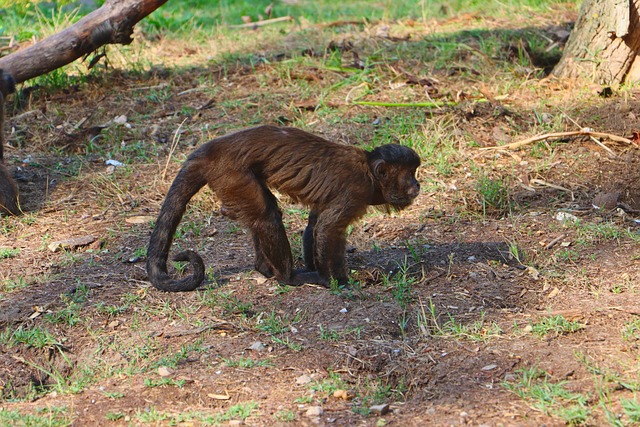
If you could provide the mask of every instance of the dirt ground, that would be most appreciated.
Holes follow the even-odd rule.
[[[621,407],[621,399],[634,399],[638,378],[638,336],[620,332],[640,316],[638,222],[640,207],[640,152],[635,145],[606,143],[610,152],[588,137],[543,141],[518,150],[482,151],[505,135],[512,141],[540,132],[533,110],[534,97],[549,97],[570,106],[577,89],[564,82],[537,80],[526,93],[514,89],[515,100],[467,101],[438,113],[418,114],[425,123],[447,114],[459,135],[472,135],[475,146],[461,144],[452,170],[447,177],[426,166],[418,171],[423,191],[411,208],[394,215],[372,212],[350,230],[347,262],[359,286],[337,292],[314,286],[284,288],[254,272],[251,242],[247,233],[221,214],[210,193],[199,193],[186,216],[173,248],[194,248],[202,255],[213,279],[197,292],[174,294],[158,292],[145,280],[144,253],[152,223],[180,162],[165,160],[182,125],[173,159],[180,159],[204,139],[259,122],[307,121],[309,130],[346,143],[376,132],[375,124],[350,120],[370,107],[339,107],[336,124],[312,108],[278,109],[255,100],[285,97],[284,87],[255,76],[269,75],[275,65],[265,63],[253,71],[239,65],[222,73],[216,64],[178,71],[160,66],[138,74],[114,70],[74,88],[31,92],[28,103],[11,108],[8,163],[18,180],[26,215],[1,219],[0,248],[18,250],[0,261],[0,323],[4,331],[0,351],[1,410],[49,416],[75,426],[112,425],[239,423],[250,425],[566,425],[566,420],[509,390],[505,383],[515,383],[522,369],[536,367],[547,372],[549,380],[586,397],[587,425],[633,424]],[[574,121],[602,132],[631,137],[640,114],[640,92],[633,90],[608,98],[598,97],[596,85],[582,93],[589,103],[570,109]],[[472,164],[508,189],[508,210],[482,209]],[[294,252],[300,263],[300,237],[306,218],[299,208],[282,200]],[[535,334],[530,326],[555,314],[582,325],[576,332]],[[15,331],[35,328],[49,330],[56,342],[41,346],[16,341]],[[437,75],[440,92],[452,93],[470,77]],[[92,235],[88,245],[51,251],[51,243]],[[234,414],[230,407],[250,403],[249,416]],[[149,86],[166,95],[160,102],[149,96]],[[108,166],[106,159],[126,160],[127,166]],[[216,93],[199,91],[204,77]],[[468,329],[456,332],[445,325],[467,325]],[[129,121],[105,123],[123,114]],[[400,113],[377,109],[379,117]]]

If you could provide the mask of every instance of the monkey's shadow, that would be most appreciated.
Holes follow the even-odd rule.
[[[396,280],[413,280],[415,284],[413,288],[419,294],[427,295],[438,294],[438,298],[446,305],[463,306],[468,303],[460,300],[462,295],[469,299],[468,306],[488,306],[500,308],[516,308],[533,301],[536,293],[529,293],[525,299],[520,296],[523,288],[535,287],[528,279],[529,275],[523,274],[526,267],[520,262],[527,262],[519,258],[521,251],[514,255],[514,248],[503,242],[488,241],[421,245],[413,247],[397,248],[357,253],[348,258],[349,268],[356,268],[356,275],[364,286],[374,286],[384,282],[392,283]]]
[[[360,260],[369,267],[377,266],[384,266],[385,271],[394,274],[407,265],[410,273],[416,269],[416,265],[427,270],[440,268],[455,265],[473,264],[492,261],[497,261],[510,267],[523,268],[521,263],[511,254],[509,246],[503,242],[465,242],[461,243],[439,244],[426,244],[413,247],[379,250],[359,253],[353,257]]]
[[[355,271],[358,278],[363,280],[368,285],[375,285],[381,281],[381,275],[387,275],[390,279],[403,271],[410,276],[419,276],[424,273],[428,276],[432,276],[453,266],[464,271],[466,267],[493,262],[499,263],[513,269],[522,269],[526,268],[511,253],[512,248],[504,242],[465,242],[461,243],[418,245],[414,247],[403,247],[366,251],[348,250],[346,259],[348,268]],[[207,282],[202,288],[214,288],[229,283],[231,279],[252,269],[251,260],[245,265],[235,265],[217,270],[215,282]],[[302,268],[302,260],[298,259],[296,267]]]
[[[18,187],[19,192],[20,208],[26,213],[41,210],[46,204],[56,190],[59,180],[63,177],[59,173],[52,171],[49,165],[34,162],[34,165],[28,163],[23,166],[17,167],[10,167],[9,169]]]

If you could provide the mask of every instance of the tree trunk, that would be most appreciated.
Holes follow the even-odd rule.
[[[586,78],[602,84],[611,84],[640,81],[640,28],[639,12],[640,0],[584,0],[573,30],[566,45],[565,50],[561,59],[552,72],[556,76],[562,78]]]
[[[165,3],[168,0],[106,0],[103,6],[87,15],[76,23],[60,32],[19,51],[0,58],[0,68],[12,75],[17,83],[21,82],[46,73],[70,63],[84,55],[91,53],[100,47],[107,44],[128,44],[132,42],[132,35],[135,24]]]

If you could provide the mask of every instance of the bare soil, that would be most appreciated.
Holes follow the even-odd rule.
[[[475,147],[461,143],[452,171],[446,176],[431,168],[420,169],[423,192],[409,209],[393,216],[372,212],[350,231],[347,261],[359,286],[337,293],[313,285],[286,289],[254,272],[251,244],[248,234],[220,213],[212,195],[203,191],[193,202],[174,248],[194,248],[202,255],[214,278],[196,292],[170,295],[153,289],[146,280],[143,253],[155,216],[183,156],[204,139],[256,123],[308,123],[307,130],[350,144],[378,131],[373,121],[359,123],[351,118],[371,111],[370,107],[344,105],[344,94],[331,100],[337,121],[315,111],[315,100],[291,99],[272,62],[251,69],[239,65],[224,71],[214,64],[182,69],[158,67],[140,74],[112,70],[79,86],[49,91],[33,91],[24,105],[13,105],[8,163],[19,181],[25,216],[1,219],[0,248],[18,249],[17,254],[0,260],[0,274],[5,290],[0,297],[0,322],[6,331],[39,327],[52,332],[59,344],[41,347],[16,343],[0,346],[1,408],[35,414],[40,408],[61,408],[75,426],[146,424],[142,415],[165,414],[152,423],[176,423],[180,413],[221,414],[237,403],[256,402],[257,406],[243,422],[249,425],[285,425],[284,414],[293,414],[293,425],[565,425],[565,421],[507,390],[503,382],[515,382],[520,369],[536,366],[549,373],[550,382],[565,381],[566,389],[586,395],[593,407],[589,425],[606,424],[606,414],[595,403],[605,388],[612,413],[621,415],[620,398],[634,398],[624,381],[638,381],[638,341],[623,337],[622,328],[640,315],[637,222],[640,205],[640,152],[635,145],[607,144],[613,155],[586,137],[546,141],[515,151],[481,151],[503,137],[510,142],[542,131],[533,110],[541,98],[553,99],[548,114],[564,113],[582,126],[631,137],[640,114],[640,93],[632,89],[609,98],[598,97],[599,86],[585,88],[551,80],[531,80],[526,88],[514,88],[509,98],[478,103],[473,100],[423,116],[425,122],[449,116],[458,132],[476,142]],[[509,209],[502,211],[482,207],[473,165],[508,188]],[[557,313],[584,326],[575,333],[536,335],[526,327]],[[493,93],[470,74],[437,74],[439,93],[454,93],[463,87]],[[304,214],[283,199],[287,225],[299,263]],[[49,243],[82,236],[95,236],[94,244],[52,252]],[[461,325],[480,325],[473,337],[439,331],[452,318]],[[298,78],[321,84],[332,78],[327,71],[309,69]],[[182,385],[149,385],[160,380],[159,366],[170,366],[169,378]],[[240,358],[261,362],[252,367],[229,366]],[[180,139],[165,172],[166,160],[179,128]],[[389,411],[381,416],[370,408],[376,404],[390,404]],[[394,278],[409,284],[403,301]],[[109,168],[104,161],[114,157],[128,166]],[[104,124],[122,114],[129,117],[127,124]],[[76,384],[85,377],[90,379],[74,392],[60,384]],[[580,221],[558,220],[558,212],[573,214]],[[604,209],[593,208],[602,197],[614,201]],[[320,417],[306,415],[312,405],[323,408]],[[78,322],[54,317],[76,311]],[[378,118],[400,113],[380,107]],[[348,399],[333,396],[333,389],[346,390]],[[618,373],[617,381],[606,381],[604,372]],[[569,119],[563,119],[568,129],[576,129]],[[20,278],[25,286],[9,287]]]

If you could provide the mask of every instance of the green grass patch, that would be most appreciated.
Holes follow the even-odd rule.
[[[584,424],[589,416],[591,411],[588,405],[589,397],[585,395],[568,391],[566,387],[566,382],[553,382],[546,372],[535,367],[517,370],[515,380],[503,383],[505,388],[527,401],[533,408],[542,412],[562,419],[569,425],[577,425]]]
[[[178,388],[182,388],[186,381],[184,380],[178,380],[171,378],[164,377],[162,378],[146,378],[144,381],[144,385],[149,388],[160,387],[173,386]]]
[[[439,320],[440,316],[432,299],[429,299],[429,303],[427,307],[421,302],[417,320],[419,330],[424,334],[428,336],[442,337],[465,340],[480,342],[486,342],[502,335],[504,330],[496,323],[492,321],[490,322],[485,319],[485,312],[480,312],[480,319],[474,321],[469,324],[462,323],[458,321],[449,313],[447,313],[447,319],[443,322]]]
[[[0,248],[0,260],[4,259],[8,259],[16,257],[19,254],[20,250],[16,248]]]
[[[585,327],[578,322],[574,321],[569,321],[561,315],[556,315],[554,316],[550,316],[543,318],[536,322],[531,324],[532,333],[542,337],[550,334],[561,335],[577,332]]]
[[[37,409],[28,414],[18,410],[9,410],[5,408],[0,408],[0,425],[4,426],[25,427],[63,427],[73,425],[74,420],[73,411],[69,411],[67,407],[52,407],[54,406]]]
[[[243,357],[239,357],[234,359],[230,359],[222,358],[223,362],[229,367],[236,367],[249,369],[257,367],[263,367],[272,366],[273,362],[270,360],[256,360],[252,358]]]

